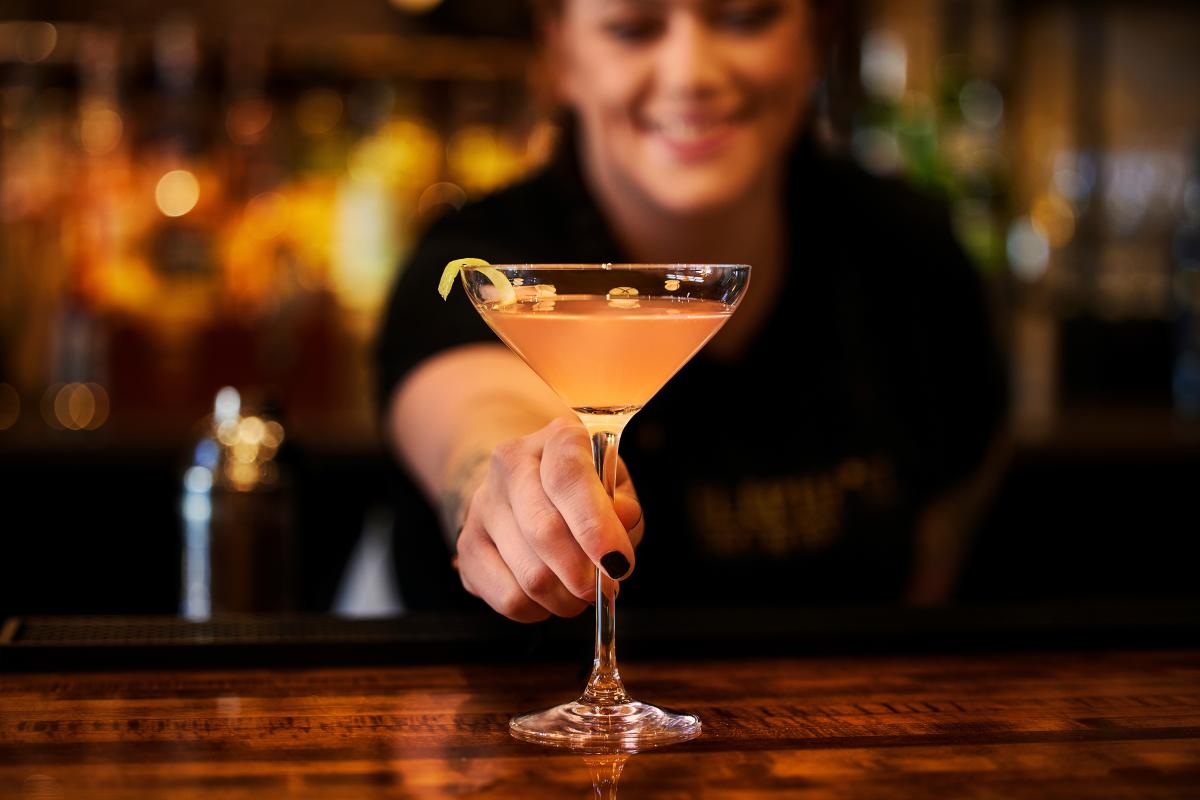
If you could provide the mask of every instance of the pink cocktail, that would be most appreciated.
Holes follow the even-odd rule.
[[[472,302],[489,326],[576,412],[590,434],[597,473],[610,498],[615,488],[618,440],[630,418],[729,320],[749,283],[750,267],[743,265],[493,265],[462,268],[462,278]],[[512,718],[510,729],[514,737],[539,743],[602,752],[631,752],[694,738],[702,726],[696,715],[671,711],[631,699],[623,686],[615,659],[615,582],[596,569],[595,661],[585,690],[578,700]]]

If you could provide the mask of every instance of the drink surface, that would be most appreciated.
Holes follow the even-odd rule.
[[[647,297],[612,299],[602,295],[564,295],[532,299],[504,306],[479,308],[487,324],[574,410],[602,414],[632,413],[645,404],[719,329],[732,313],[733,307],[717,301],[672,297]]]

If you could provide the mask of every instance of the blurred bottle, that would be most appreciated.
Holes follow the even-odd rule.
[[[212,413],[201,422],[202,431],[183,479],[182,517],[184,534],[181,614],[188,619],[203,619],[222,613],[287,612],[296,609],[295,560],[292,519],[292,497],[289,476],[277,457],[286,433],[275,416],[245,408],[237,389],[226,387],[217,392]]]

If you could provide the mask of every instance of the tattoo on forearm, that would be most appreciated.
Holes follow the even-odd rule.
[[[458,536],[461,532],[472,496],[479,483],[478,477],[491,455],[484,451],[477,451],[464,458],[453,468],[440,499],[441,520],[444,533],[451,547],[455,547]]]

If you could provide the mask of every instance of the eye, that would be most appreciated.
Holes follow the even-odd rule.
[[[712,20],[715,25],[733,32],[750,34],[758,32],[768,27],[781,13],[781,5],[777,2],[734,2],[722,4],[715,10]]]
[[[631,15],[618,17],[605,21],[602,25],[603,30],[610,38],[625,44],[640,44],[650,41],[660,34],[663,28],[663,21],[653,16],[641,15]]]

